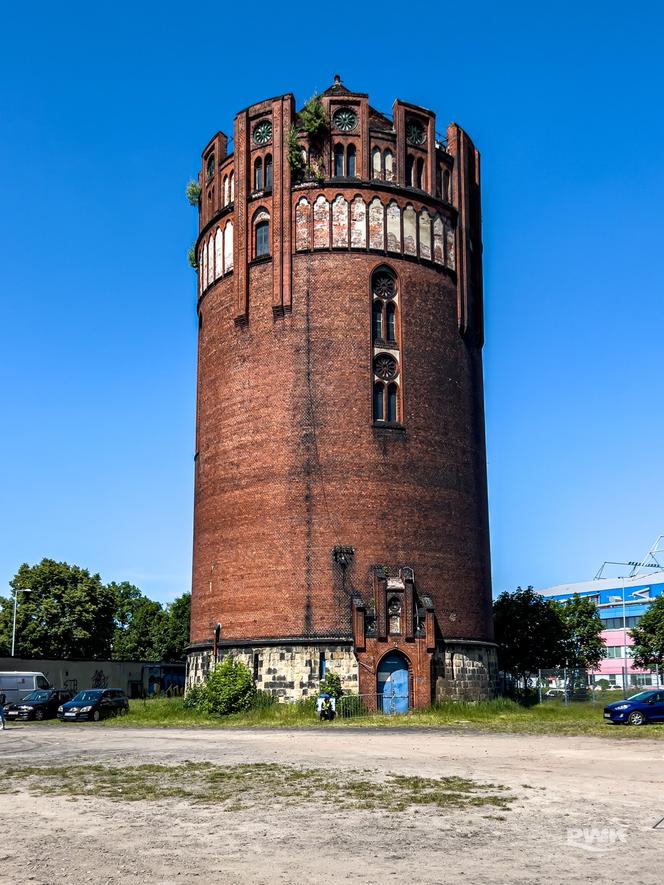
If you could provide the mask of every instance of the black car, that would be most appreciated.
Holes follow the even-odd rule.
[[[17,720],[41,720],[55,717],[59,706],[72,699],[72,692],[52,689],[47,690],[35,690],[26,695],[23,699],[16,703],[4,705],[4,716],[8,721]]]
[[[58,707],[57,718],[66,721],[98,721],[103,718],[116,715],[123,715],[128,712],[129,704],[126,694],[121,689],[87,689],[79,692],[73,699]]]

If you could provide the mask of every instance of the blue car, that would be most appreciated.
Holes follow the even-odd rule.
[[[604,707],[604,719],[616,723],[639,725],[651,722],[664,721],[664,690],[647,690],[639,693],[628,699],[610,703]]]

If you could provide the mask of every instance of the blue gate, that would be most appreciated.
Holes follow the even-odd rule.
[[[391,652],[382,659],[379,665],[377,677],[378,709],[385,714],[402,714],[407,712],[409,707],[409,678],[407,662],[403,655],[398,652]]]

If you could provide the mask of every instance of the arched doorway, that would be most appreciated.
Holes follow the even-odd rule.
[[[397,651],[393,651],[384,656],[379,664],[377,672],[377,684],[378,706],[379,711],[388,714],[402,714],[407,712],[409,708],[409,677],[408,662],[404,655]]]

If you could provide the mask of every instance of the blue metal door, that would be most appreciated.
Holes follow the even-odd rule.
[[[378,706],[383,713],[390,714],[402,714],[407,712],[409,707],[409,680],[407,663],[403,655],[397,652],[391,652],[382,659],[379,665],[377,676]]]

